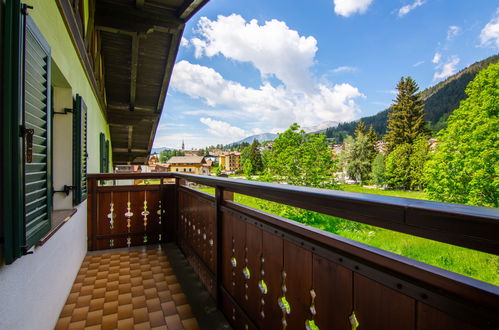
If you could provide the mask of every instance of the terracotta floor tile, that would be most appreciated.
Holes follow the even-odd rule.
[[[161,302],[163,302],[172,301],[172,297],[170,292],[168,291],[162,291],[157,293]]]
[[[79,292],[73,292],[75,293],[70,293],[67,299],[66,304],[76,304],[77,299],[79,295]]]
[[[177,312],[175,304],[173,301],[169,301],[169,302],[162,303],[161,306],[163,312],[165,316],[168,316],[176,314]]]
[[[178,315],[173,315],[165,317],[165,320],[169,330],[182,330],[183,328],[181,321]]]
[[[147,306],[146,301],[145,295],[144,297],[143,295],[141,296],[133,297],[132,299],[132,303],[134,307],[134,309],[142,308]]]
[[[95,311],[93,310],[103,309],[103,307],[105,300],[104,298],[98,298],[96,299],[92,299],[90,302],[90,306],[89,311]]]
[[[83,320],[86,320],[89,308],[88,306],[85,307],[75,308],[72,314],[71,323]]]
[[[117,314],[108,314],[110,315],[105,315],[102,320],[102,328],[103,330],[110,329],[116,329],[117,327],[118,317],[117,319]]]
[[[84,328],[85,326],[86,321],[85,320],[81,320],[83,321],[71,322],[69,325],[68,330],[80,330]]]
[[[117,291],[119,287],[119,283],[116,279],[116,281],[108,281],[106,285],[106,293],[110,291]]]
[[[119,320],[118,321],[118,329],[121,330],[133,330],[134,328],[134,322],[133,318],[127,318],[129,319]]]
[[[124,294],[120,294],[118,297],[118,304],[121,305],[131,304],[132,302],[132,294],[130,293],[126,293]]]
[[[184,294],[163,251],[156,249],[143,251],[133,251],[86,257],[76,278],[56,326],[56,329],[132,329],[177,329],[198,330],[199,326],[195,318]]]
[[[185,305],[176,306],[177,311],[179,316],[181,320],[188,319],[193,317],[192,311],[190,305],[187,304]]]
[[[132,318],[133,316],[133,305],[131,304],[127,304],[129,305],[124,305],[118,306],[118,319],[123,319]]]
[[[148,315],[148,311],[146,307],[143,308],[135,309],[134,308],[133,313],[134,323],[137,324],[148,321],[149,316]]]
[[[165,318],[162,311],[160,310],[158,311],[150,312],[149,315],[149,319],[151,327],[158,327],[164,325],[166,325]]]
[[[144,289],[146,289],[150,288],[155,287],[155,282],[153,278],[151,276],[151,279],[144,279],[143,282]]]
[[[106,288],[99,288],[97,289],[93,289],[92,294],[92,299],[105,298]]]
[[[110,291],[106,291],[105,294],[105,302],[108,302],[117,301],[118,299],[119,292],[116,286],[116,290]],[[109,288],[108,290],[110,290]],[[113,288],[114,290],[114,287]]]
[[[71,293],[78,292],[79,292],[83,284],[84,283],[77,283],[73,284],[71,291]]]
[[[71,316],[75,308],[76,304],[66,304],[63,308],[60,315],[61,319],[63,317]]]
[[[144,296],[144,289],[142,285],[138,286],[132,286],[131,291],[132,296],[135,297],[140,296]]]
[[[200,330],[199,325],[196,319],[194,318],[188,318],[190,319],[182,320],[182,324],[185,330]]]
[[[86,322],[86,326],[100,325],[102,322],[103,314],[103,310],[101,309],[93,311],[92,311],[87,314]]]
[[[118,301],[116,300],[117,301],[108,302],[104,303],[104,305],[103,309],[104,313],[102,314],[106,315],[110,314],[117,313],[118,305]]]
[[[153,287],[153,288],[144,289],[144,296],[147,298],[145,299],[150,299],[158,297],[158,293],[156,288]]]
[[[156,311],[161,310],[161,303],[159,299],[160,298],[152,298],[154,299],[150,299],[146,300],[146,304],[149,311],[149,312],[153,312]]]
[[[180,293],[176,294],[174,294],[173,293],[172,298],[176,305],[182,305],[187,304],[187,299],[185,295],[186,294]]]
[[[70,323],[72,316],[69,316],[65,317],[61,317],[57,322],[54,330],[58,330],[67,329]]]
[[[134,326],[134,330],[149,330],[151,329],[150,324],[149,322],[142,322],[144,323],[135,324]]]

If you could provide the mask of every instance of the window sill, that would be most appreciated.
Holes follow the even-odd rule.
[[[62,210],[56,210],[52,212],[52,218],[51,216],[52,225],[51,230],[35,245],[37,246],[41,246],[45,244],[64,224],[70,220],[72,216],[76,213],[76,209],[66,209]]]

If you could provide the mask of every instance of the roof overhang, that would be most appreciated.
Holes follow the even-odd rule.
[[[104,83],[106,110],[111,136],[114,164],[128,163],[137,164],[147,163],[165,100],[170,79],[186,21],[208,2],[208,0],[97,0],[95,11],[95,28],[99,33],[99,41],[103,59]]]

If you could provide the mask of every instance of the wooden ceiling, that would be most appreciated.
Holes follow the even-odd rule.
[[[100,44],[104,67],[105,102],[108,120],[110,127],[114,164],[128,163],[135,164],[147,163],[162,110],[184,27],[186,21],[208,2],[208,0],[97,0],[95,11],[95,28],[100,35]]]

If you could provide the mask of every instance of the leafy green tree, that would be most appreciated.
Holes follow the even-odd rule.
[[[394,150],[398,145],[405,144],[411,144],[419,137],[427,135],[428,131],[424,117],[424,105],[417,93],[419,88],[416,82],[410,77],[402,77],[397,85],[398,93],[394,104],[390,107],[390,111],[388,115],[387,132],[385,139],[388,143],[388,152]]]
[[[378,153],[374,159],[372,164],[372,168],[371,177],[372,178],[375,185],[379,186],[383,186],[386,184],[385,163],[385,157],[382,153]]]
[[[447,127],[439,133],[437,149],[427,164],[425,171],[426,191],[430,198],[447,202],[495,207],[499,207],[499,181],[498,177],[499,167],[499,77],[499,64],[492,64],[479,73],[466,89],[468,98],[462,101],[460,105],[449,118]]]
[[[247,180],[250,180],[253,173],[253,168],[250,160],[248,159],[246,159],[243,164],[243,171]]]
[[[262,157],[260,152],[259,149],[260,143],[255,139],[251,145],[249,147],[249,159],[251,163],[252,170],[252,174],[256,174],[262,171],[263,169]]]
[[[424,184],[424,168],[428,159],[429,149],[428,139],[421,137],[416,140],[412,146],[412,152],[410,158],[410,188],[413,190],[419,190],[423,188]]]
[[[284,181],[290,184],[317,187],[329,187],[334,184],[334,173],[336,170],[336,162],[333,158],[332,151],[328,148],[326,137],[322,134],[306,136],[304,131],[300,129],[299,125],[294,123],[284,132],[279,134],[278,138],[274,142],[270,157],[264,160],[268,168],[263,178],[280,181]]]
[[[387,184],[394,188],[406,189],[410,189],[411,185],[411,166],[410,166],[412,150],[412,146],[408,143],[404,143],[397,146],[386,158],[386,165],[385,163],[386,172]]]
[[[371,163],[372,149],[366,134],[359,132],[356,138],[348,137],[345,141],[345,149],[342,153],[342,161],[348,176],[358,182],[363,182],[368,179],[371,171]]]

